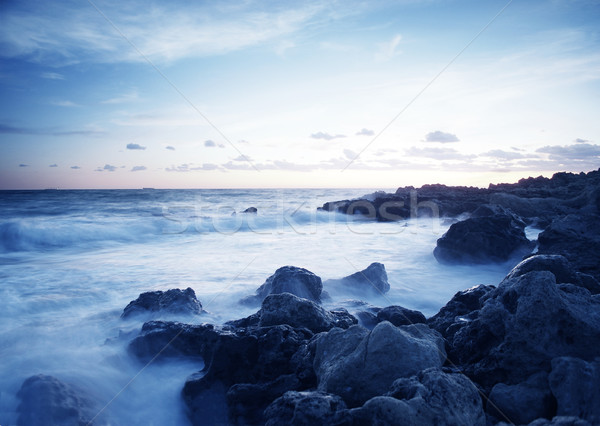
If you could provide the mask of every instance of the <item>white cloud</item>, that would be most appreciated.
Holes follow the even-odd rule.
[[[551,160],[564,161],[587,161],[600,159],[600,145],[591,144],[583,142],[585,143],[579,143],[575,145],[559,146],[558,145],[552,146],[545,146],[536,150],[536,152],[548,154]]]
[[[439,160],[471,160],[477,156],[474,155],[466,155],[461,153],[455,149],[451,148],[434,147],[418,148],[413,146],[405,151],[406,155],[411,156],[417,157],[428,158]]]
[[[101,102],[103,104],[120,104],[132,102],[136,101],[140,98],[139,97],[137,92],[132,92],[124,94],[111,98],[107,99]]]
[[[357,153],[349,149],[344,149],[343,152],[347,159],[353,160],[357,157]]]
[[[428,133],[425,137],[425,142],[432,142],[447,143],[460,142],[457,136],[453,134],[440,131],[436,129],[436,131]]]
[[[401,52],[397,49],[402,40],[402,36],[400,34],[396,34],[391,40],[384,43],[379,44],[377,52],[375,56],[378,60],[382,61],[386,61],[390,60],[395,56]]]
[[[129,150],[144,150],[147,148],[144,146],[139,145],[141,144],[134,143],[130,143],[126,145],[126,148]]]
[[[319,131],[319,132],[311,134],[310,137],[314,139],[316,139],[331,140],[339,138],[345,138],[346,136],[342,134],[331,135],[331,134],[324,132]]]
[[[55,72],[45,72],[41,74],[41,76],[42,78],[54,80],[64,80],[65,78],[63,75]]]
[[[133,168],[132,166],[131,172],[142,171],[147,170],[146,166],[134,166]]]
[[[573,141],[576,143],[586,143],[590,142],[589,140],[580,138],[577,138]]]
[[[117,166],[109,165],[110,164],[105,164],[104,167],[101,168],[101,167],[96,168],[95,171],[101,172],[104,171],[114,172],[117,168]]]
[[[376,133],[372,130],[365,128],[364,128],[355,134],[358,136],[374,136],[375,134]]]
[[[204,146],[207,147],[216,147],[216,143],[214,141],[210,140],[206,140],[204,143]]]
[[[59,101],[54,101],[50,103],[53,105],[63,107],[79,107],[80,105],[74,102],[67,100],[61,100]]]
[[[166,146],[165,149],[173,151],[175,151],[175,147],[171,146]]]

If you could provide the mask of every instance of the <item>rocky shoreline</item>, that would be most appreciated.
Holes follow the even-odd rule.
[[[128,353],[143,363],[185,358],[203,359],[205,367],[182,383],[182,395],[192,424],[343,425],[395,424],[428,425],[590,425],[600,423],[600,170],[584,174],[557,173],[551,178],[526,178],[515,184],[491,185],[486,189],[429,185],[419,188],[400,188],[393,194],[377,193],[365,198],[326,203],[322,209],[387,221],[436,214],[456,221],[432,249],[438,261],[445,263],[485,263],[525,257],[497,286],[481,285],[457,293],[438,313],[430,318],[401,306],[375,307],[357,301],[354,310],[322,308],[328,286],[369,289],[382,294],[389,290],[385,268],[380,262],[345,278],[325,281],[306,269],[293,266],[278,268],[255,293],[239,302],[259,309],[253,315],[221,325],[201,324],[203,308],[192,289],[145,292],[125,308],[121,317],[149,317],[138,334],[128,339]],[[110,424],[96,415],[102,406],[85,391],[51,376],[39,375],[26,379],[20,391],[19,425]],[[190,324],[160,320],[160,313],[183,313],[197,319]],[[523,233],[526,226],[544,228],[533,246]]]

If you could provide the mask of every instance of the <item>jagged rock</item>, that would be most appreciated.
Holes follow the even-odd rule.
[[[392,305],[382,309],[378,312],[376,317],[378,322],[387,321],[396,326],[416,324],[421,323],[426,324],[427,322],[426,318],[421,312],[405,308],[400,306]]]
[[[435,315],[427,320],[427,324],[433,329],[439,332],[445,338],[451,340],[458,329],[466,325],[470,320],[469,315],[478,312],[491,293],[497,287],[490,285],[478,285],[469,289],[457,292],[449,302]]]
[[[310,300],[301,298],[289,293],[282,293],[280,294],[271,294],[264,299],[260,312],[260,318],[259,325],[262,327],[283,324],[287,324],[296,328],[306,328],[316,333],[329,330],[334,327],[348,328],[351,324],[356,324],[357,320],[344,310],[329,312]]]
[[[525,236],[523,223],[519,224],[511,216],[498,215],[485,217],[471,218],[451,225],[448,231],[437,241],[437,245],[434,251],[434,255],[439,262],[446,263],[479,263],[502,262],[517,254],[523,254],[532,248],[531,242]]]
[[[397,327],[386,321],[380,323],[370,332],[357,326],[351,327],[346,331],[335,329],[317,339],[314,366],[318,381],[318,390],[340,395],[349,406],[356,407],[373,397],[385,393],[395,379],[410,376],[428,367],[440,367],[446,359],[443,337],[423,324]]]
[[[56,426],[76,426],[89,424],[97,413],[96,405],[83,390],[73,385],[65,383],[54,377],[47,375],[39,374],[30,377],[24,381],[17,395],[21,400],[17,410],[19,414],[17,425],[22,426],[37,426],[41,425]]]
[[[599,357],[595,361],[587,362],[581,359],[570,357],[560,357],[552,360],[552,370],[549,377],[550,388],[557,401],[557,416],[574,416],[588,421],[592,424],[600,424],[600,361]]]
[[[265,411],[266,426],[293,425],[302,425],[329,426],[335,422],[337,413],[347,408],[344,402],[339,396],[317,391],[305,392],[299,392],[289,391],[269,405]]]
[[[372,263],[365,269],[343,278],[339,279],[329,279],[324,282],[325,287],[331,286],[346,290],[355,291],[374,292],[378,294],[383,294],[388,292],[390,288],[386,271],[384,265],[377,262]]]
[[[557,285],[554,274],[547,271],[533,271],[523,275],[503,280],[485,302],[475,318],[457,331],[451,342],[452,352],[467,374],[478,383],[488,388],[500,382],[511,385],[522,382],[538,371],[550,372],[550,361],[557,356],[575,356],[589,361],[600,355],[600,300],[591,296],[586,289],[568,284]]]
[[[156,291],[141,293],[137,299],[130,302],[125,308],[121,316],[123,319],[135,315],[149,313],[160,313],[196,315],[202,313],[202,306],[196,297],[194,290],[188,287],[186,290],[172,289],[165,291]]]
[[[315,302],[320,303],[323,286],[321,278],[306,269],[293,266],[285,266],[280,268],[272,275],[256,290],[256,295],[247,297],[241,300],[241,303],[248,305],[259,305],[269,294],[289,293]]]
[[[499,419],[503,419],[517,425],[523,424],[527,424],[539,418],[544,418],[551,419],[556,412],[556,402],[550,391],[548,383],[548,374],[544,372],[540,372],[535,374],[523,382],[515,385],[507,385],[503,383],[496,384],[492,389],[488,398],[487,405],[487,411]]]

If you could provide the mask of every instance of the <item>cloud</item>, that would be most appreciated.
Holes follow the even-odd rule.
[[[183,172],[200,171],[204,171],[217,170],[221,168],[219,165],[211,163],[205,163],[198,166],[194,166],[192,162],[188,164],[182,164],[178,166],[173,165],[164,169],[168,172]]]
[[[13,134],[36,135],[65,136],[97,136],[107,134],[103,131],[89,130],[82,130],[60,131],[50,128],[38,128],[26,127],[12,126],[14,125],[0,123],[0,134]]]
[[[233,159],[233,161],[244,162],[253,161],[250,156],[246,155],[241,155]]]
[[[22,167],[21,168],[25,167],[29,167],[29,165],[27,164],[20,163],[18,167]]]
[[[347,158],[353,160],[357,157],[357,153],[349,149],[344,149],[343,152],[346,157]]]
[[[584,139],[580,138],[577,138],[573,141],[576,143],[588,143],[591,141]]]
[[[218,144],[212,140],[207,140],[204,142],[204,146],[207,147],[215,147],[224,148],[224,145],[222,144]]]
[[[142,171],[147,170],[146,166],[134,166],[133,168],[132,166],[131,172]]]
[[[382,61],[386,61],[390,60],[399,53],[402,53],[398,50],[397,50],[402,40],[402,36],[399,34],[397,34],[389,41],[378,45],[378,50],[375,55],[376,59]]]
[[[471,160],[477,156],[474,155],[468,155],[462,154],[456,150],[452,148],[440,148],[436,147],[418,148],[413,146],[405,151],[406,155],[410,156],[428,158],[439,160]]]
[[[76,170],[81,169],[81,167],[76,165],[75,166],[71,166],[70,168]]]
[[[591,144],[583,142],[585,143],[577,143],[576,145],[558,146],[559,145],[551,146],[545,146],[536,150],[536,152],[547,154],[549,155],[549,159],[562,162],[567,161],[587,161],[596,159],[600,159],[600,145]]]
[[[173,151],[177,150],[174,148],[176,147],[171,146],[166,146],[165,149]]]
[[[41,76],[42,78],[54,80],[63,80],[66,78],[61,74],[53,72],[45,72],[41,74]]]
[[[375,132],[374,131],[369,129],[364,128],[355,134],[358,136],[374,136],[375,134]]]
[[[82,106],[80,105],[68,100],[61,100],[59,101],[54,101],[50,103],[53,105],[63,107],[78,107]]]
[[[457,136],[453,134],[444,132],[438,130],[433,132],[428,133],[425,137],[425,142],[432,142],[447,143],[460,142]]]
[[[95,171],[105,171],[105,170],[110,172],[114,172],[117,168],[117,167],[112,165],[106,164],[105,164],[103,168],[98,167]]]
[[[48,166],[51,168],[55,168],[59,166],[56,164],[52,164]]]
[[[140,98],[139,97],[137,92],[131,92],[122,95],[107,99],[101,102],[103,104],[120,104],[132,102],[136,101]]]
[[[309,136],[314,139],[332,140],[338,138],[345,138],[346,136],[342,134],[331,135],[331,134],[324,132],[319,131],[321,132],[314,133]]]
[[[144,150],[147,148],[144,146],[142,146],[136,143],[130,143],[126,145],[126,148],[129,150]]]
[[[505,150],[495,149],[497,150],[492,150],[485,153],[480,154],[480,156],[489,157],[495,158],[508,161],[527,158],[531,158],[533,156],[529,155],[523,154],[519,152],[503,151]]]

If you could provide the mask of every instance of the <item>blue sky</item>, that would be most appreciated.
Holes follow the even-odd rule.
[[[564,170],[578,172],[600,168],[600,1],[369,1],[240,2],[64,1],[42,2],[8,0],[0,3],[0,189],[60,187],[64,188],[389,187],[437,182],[480,186]]]

